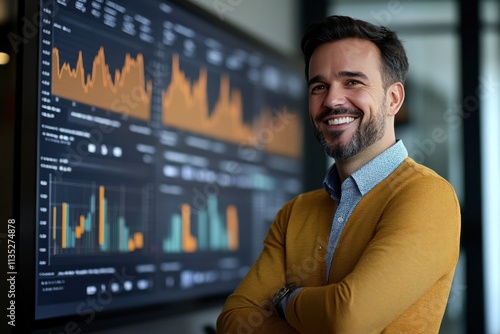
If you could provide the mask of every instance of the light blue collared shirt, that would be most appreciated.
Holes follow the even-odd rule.
[[[398,140],[395,144],[367,163],[347,178],[340,184],[337,168],[335,164],[330,168],[324,180],[323,185],[325,189],[334,200],[338,203],[333,220],[328,243],[326,258],[326,281],[328,282],[331,265],[336,248],[342,232],[348,220],[354,209],[363,197],[378,184],[390,175],[407,157],[408,153],[402,141]]]

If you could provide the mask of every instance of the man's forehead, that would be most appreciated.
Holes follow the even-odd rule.
[[[310,60],[309,69],[309,77],[316,76],[319,74],[327,74],[322,72],[328,68],[329,75],[342,76],[346,76],[340,74],[352,72],[353,73],[364,73],[368,77],[372,77],[375,71],[380,75],[381,66],[380,53],[377,46],[370,41],[356,38],[349,38],[336,41],[327,42],[320,45],[314,51]]]
[[[314,58],[314,54],[321,50],[328,50],[331,52],[339,53],[346,58],[357,57],[364,57],[362,58],[371,57],[380,58],[380,53],[378,47],[372,42],[368,40],[357,38],[346,38],[344,39],[327,42],[320,45],[316,48],[312,55]]]

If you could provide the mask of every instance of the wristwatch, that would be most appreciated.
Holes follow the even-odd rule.
[[[284,297],[293,291],[296,287],[296,285],[294,284],[287,284],[278,290],[274,296],[273,295],[272,301],[275,306],[277,306]]]

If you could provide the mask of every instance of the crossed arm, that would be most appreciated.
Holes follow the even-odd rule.
[[[218,320],[218,333],[378,333],[391,324],[397,323],[402,328],[409,328],[439,325],[446,303],[455,266],[458,258],[460,219],[459,207],[452,188],[433,179],[417,186],[408,186],[388,203],[376,227],[375,232],[350,272],[338,282],[319,286],[317,277],[325,277],[325,272],[313,273],[302,282],[302,289],[289,301],[286,311],[286,321],[273,311],[271,300],[274,293],[286,283],[285,273],[294,260],[287,257],[286,239],[291,237],[287,232],[295,217],[294,201],[287,204],[278,214],[266,238],[263,251],[241,284],[229,298]]]

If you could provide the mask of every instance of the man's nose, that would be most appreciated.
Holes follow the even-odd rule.
[[[341,87],[337,85],[331,85],[328,89],[328,91],[323,102],[324,107],[328,108],[333,109],[345,106],[347,100],[346,97],[345,90]]]

